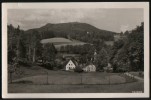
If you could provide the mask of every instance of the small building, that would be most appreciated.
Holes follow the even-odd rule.
[[[96,72],[96,66],[92,64],[90,64],[88,65],[84,67],[83,66],[83,71],[88,72]]]
[[[78,65],[76,61],[72,61],[71,58],[65,65],[65,70],[67,71],[71,71],[75,69],[77,65]]]

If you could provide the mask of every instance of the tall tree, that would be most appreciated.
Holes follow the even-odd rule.
[[[105,48],[102,48],[99,52],[99,54],[97,54],[95,63],[96,63],[98,69],[103,69],[103,67],[106,67],[108,63],[109,58],[108,55],[107,50],[106,52]]]
[[[43,62],[50,62],[55,60],[56,52],[56,50],[53,44],[47,43],[48,44],[44,44],[43,49],[43,55],[42,53],[43,58]]]
[[[20,43],[20,35],[21,37],[20,32],[20,26],[18,24],[17,31],[17,36],[18,34],[17,43],[17,62],[19,59],[20,54],[19,56],[20,53],[19,49]]]
[[[32,43],[31,41],[32,54],[32,62],[34,63],[36,60],[36,52],[40,43],[40,36],[38,31],[33,31],[32,36],[32,41],[31,39]]]

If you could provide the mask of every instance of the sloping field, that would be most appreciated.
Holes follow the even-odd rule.
[[[105,44],[108,45],[113,46],[114,42],[115,41],[105,41]]]
[[[59,50],[60,50],[60,47],[63,46],[72,45],[73,46],[80,45],[89,44],[84,42],[83,42],[73,39],[72,40],[64,38],[58,37],[54,38],[44,39],[40,41],[42,44],[49,43],[53,43],[56,49]]]
[[[44,39],[40,41],[42,44],[49,43],[53,43],[55,45],[78,45],[89,44],[87,43],[76,40],[72,39],[72,40],[64,38],[59,37],[55,37],[55,38]]]
[[[70,40],[65,38],[57,37],[58,38],[54,38],[44,39],[40,41],[42,44],[47,43],[51,43],[58,44],[59,43],[60,44],[73,42]]]

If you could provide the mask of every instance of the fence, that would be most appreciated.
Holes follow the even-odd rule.
[[[120,75],[116,75],[109,73],[104,73],[100,74],[90,73],[83,73],[67,72],[58,72],[58,73],[54,71],[50,72],[44,71],[42,72],[33,72],[31,75],[31,72],[28,76],[27,72],[25,75],[21,76],[20,77],[15,79],[15,77],[12,81],[12,83],[27,84],[44,85],[103,85],[120,84],[125,83],[127,82],[124,77],[118,76]],[[125,75],[128,75],[130,77],[131,81],[134,79],[134,76],[130,76],[130,75],[125,73]]]

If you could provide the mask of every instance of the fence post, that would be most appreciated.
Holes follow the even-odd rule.
[[[10,72],[10,83],[12,83],[12,72]]]
[[[46,75],[47,73],[46,78],[47,83],[46,83],[48,86],[48,72],[46,70]]]
[[[82,83],[82,72],[81,74],[81,85]]]
[[[110,72],[109,74],[109,88],[110,86]]]

